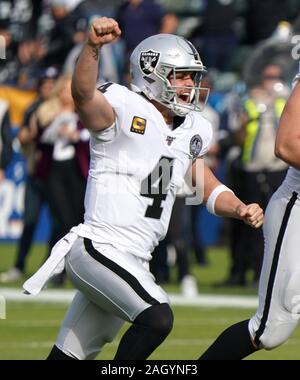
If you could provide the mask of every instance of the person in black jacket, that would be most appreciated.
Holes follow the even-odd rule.
[[[12,153],[12,136],[11,132],[9,115],[8,110],[8,103],[5,101],[0,99],[0,183],[4,179],[5,173],[5,169],[9,163],[11,159]]]

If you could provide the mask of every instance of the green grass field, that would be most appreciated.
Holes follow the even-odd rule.
[[[59,327],[67,306],[41,303],[7,303],[7,320],[0,320],[0,359],[44,359],[49,352],[55,340]],[[183,360],[196,359],[223,329],[233,323],[249,317],[254,310],[215,309],[184,307],[174,307],[175,322],[173,331],[163,344],[152,354],[151,359],[167,360],[172,359]],[[253,355],[250,359],[299,359],[300,333],[299,329],[287,344],[272,352],[262,351]],[[98,359],[112,359],[116,350],[120,335],[114,342],[106,346]]]
[[[251,294],[256,294],[256,290],[249,287],[216,288],[212,285],[225,279],[228,272],[229,265],[228,254],[226,248],[210,248],[207,253],[208,261],[209,265],[205,266],[192,265],[192,273],[197,279],[200,293],[213,293],[246,295]],[[28,277],[36,271],[43,262],[46,253],[46,249],[44,245],[36,244],[33,248],[31,253],[28,258],[28,262],[26,270],[26,277]],[[0,272],[5,271],[13,265],[14,261],[16,248],[14,244],[0,244]],[[167,292],[172,293],[180,292],[179,286],[176,280],[176,270],[172,268],[170,283],[163,286]],[[12,284],[5,284],[5,286],[18,287],[22,285],[23,281],[19,281]],[[71,285],[67,281],[65,287],[70,287]],[[191,252],[191,262],[194,258],[194,256]]]
[[[62,304],[32,303],[25,303],[7,302],[6,309],[6,320],[0,320],[0,359],[45,359],[54,342],[67,306]],[[197,358],[220,332],[229,325],[240,320],[249,318],[255,310],[193,307],[178,307],[173,307],[175,318],[175,322],[173,331],[163,344],[152,354],[151,359],[176,359],[180,360]],[[204,268],[195,266],[193,270],[198,279],[200,293],[217,293],[212,284],[223,279],[227,271],[228,263],[226,249],[210,249],[208,254],[210,265]],[[274,360],[287,359],[299,359],[300,333],[298,329],[288,343],[271,352],[263,351],[257,353],[250,358],[259,360],[268,359]],[[11,245],[0,245],[0,271],[6,270],[13,262],[15,246]],[[30,258],[28,265],[28,274],[33,273],[42,260],[45,249],[43,246],[36,246]],[[114,342],[106,346],[103,352],[99,355],[99,359],[111,359],[115,353],[120,336]],[[218,289],[218,293],[245,294],[255,294],[255,290],[242,288],[230,288],[228,289]],[[178,286],[175,282],[165,287],[168,292],[175,292],[179,290]],[[21,282],[13,286],[21,286]],[[70,288],[70,283],[65,286]]]

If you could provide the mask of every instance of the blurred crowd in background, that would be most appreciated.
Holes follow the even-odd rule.
[[[76,114],[70,91],[71,76],[90,24],[95,17],[104,16],[116,18],[122,28],[122,37],[115,43],[102,47],[99,83],[114,82],[129,86],[129,57],[132,50],[142,39],[157,33],[175,33],[188,38],[198,50],[208,73],[203,79],[204,84],[210,87],[210,96],[203,114],[212,124],[215,132],[213,144],[206,158],[209,165],[219,178],[234,190],[245,203],[259,202],[264,209],[269,199],[284,177],[287,166],[274,156],[274,142],[279,119],[291,87],[291,80],[297,70],[300,38],[300,0],[62,0],[0,0],[0,219],[11,218],[6,212],[5,194],[10,192],[8,173],[13,155],[26,162],[25,191],[21,198],[22,222],[14,266],[0,275],[1,283],[17,280],[26,273],[26,259],[30,250],[43,206],[47,205],[51,222],[48,243],[48,249],[73,226],[83,220],[83,201],[89,161],[88,145],[89,135]],[[211,244],[226,244],[230,247],[231,268],[226,280],[215,286],[257,286],[263,254],[263,238],[261,230],[253,230],[237,220],[225,222],[207,214],[203,206],[186,207],[183,198],[177,197],[168,235],[155,251],[151,266],[158,282],[163,283],[170,281],[170,263],[176,264],[183,293],[189,295],[197,294],[197,285],[192,275],[191,264],[207,265],[206,247]],[[6,238],[1,226],[0,222],[0,238]],[[62,275],[56,282],[61,284],[65,279]]]

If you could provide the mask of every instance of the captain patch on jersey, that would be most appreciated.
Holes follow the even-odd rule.
[[[136,116],[134,116],[132,122],[130,131],[135,133],[142,134],[142,136],[145,132],[146,126],[146,119]]]

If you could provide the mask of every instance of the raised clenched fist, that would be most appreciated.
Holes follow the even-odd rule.
[[[95,47],[100,47],[105,44],[109,43],[113,41],[121,35],[121,31],[118,24],[114,19],[105,17],[101,17],[94,20],[91,25],[89,30],[88,37],[88,43]]]

